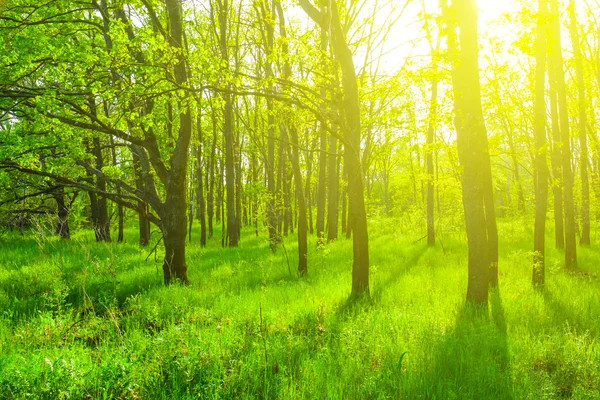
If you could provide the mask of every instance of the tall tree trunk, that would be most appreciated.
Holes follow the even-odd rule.
[[[286,148],[288,147],[287,143],[283,143],[285,139],[281,136],[282,140],[280,140],[280,163],[281,167],[280,178],[280,182],[279,186],[282,190],[283,200],[283,209],[281,215],[283,224],[283,228],[282,232],[284,237],[287,237],[289,232],[291,216],[290,215],[291,204],[290,203],[290,186],[288,177],[287,158],[287,153]],[[280,130],[280,136],[282,133]]]
[[[101,195],[96,195],[96,221],[93,223],[97,241],[111,242],[110,233],[110,219],[108,214],[107,201],[105,197]],[[104,164],[101,143],[99,138],[93,138],[93,152],[95,159],[95,170],[102,171]],[[103,175],[96,175],[96,185],[97,189],[103,192],[107,192],[106,180]]]
[[[352,296],[369,295],[369,257],[368,232],[360,151],[361,137],[360,103],[357,78],[352,53],[347,44],[344,30],[341,23],[336,0],[332,0],[330,18],[332,38],[332,47],[335,58],[339,63],[342,75],[343,100],[344,116],[345,120],[343,136],[345,140],[346,152],[345,162],[347,163],[349,179],[348,183],[349,211],[351,215],[353,234]],[[309,16],[325,30],[329,28],[323,20],[322,15],[308,0],[300,0],[299,4]]]
[[[242,177],[243,171],[241,159],[242,150],[240,140],[239,118],[235,118],[238,125],[237,129],[237,135],[234,135],[234,164],[235,186],[236,187],[235,194],[236,223],[237,221],[236,230],[236,235],[238,242],[241,237],[241,228],[243,223],[242,212],[242,200],[243,192]]]
[[[341,231],[346,234],[351,231],[347,226],[347,182],[348,180],[347,165],[343,157],[341,157],[343,166],[342,167],[342,204],[341,215]],[[345,152],[345,145],[341,153],[344,154]],[[348,238],[350,237],[346,236]]]
[[[318,161],[319,165],[316,206],[317,210],[316,221],[316,228],[317,240],[318,246],[324,242],[325,222],[326,196],[326,162],[327,158],[326,154],[327,148],[327,128],[321,120],[319,128],[319,134],[320,148]],[[320,49],[323,55],[327,53],[328,42],[327,27],[321,27],[320,36]],[[325,110],[329,104],[326,99],[327,93],[325,84],[320,84],[320,96],[322,100],[322,106]],[[327,12],[324,0],[321,5],[321,12]]]
[[[118,235],[117,242],[122,243],[124,239],[124,210],[122,204],[117,204],[118,224]],[[117,167],[117,158],[114,138],[111,134],[110,140],[112,159],[113,166]],[[121,190],[118,186],[116,189],[117,194],[120,196]],[[106,112],[107,117],[109,112]]]
[[[552,35],[551,39],[552,47],[552,51],[550,57],[551,61],[554,65],[555,80],[558,97],[558,105],[562,153],[561,162],[563,175],[565,224],[565,267],[571,269],[577,267],[576,233],[575,210],[573,191],[573,175],[571,165],[571,151],[569,121],[566,90],[560,33],[560,26],[558,6],[558,0],[550,0],[550,11],[552,19]]]
[[[523,213],[525,210],[525,201],[523,187],[521,181],[519,165],[517,153],[515,144],[513,136],[513,128],[508,117],[504,118],[505,122],[505,128],[508,140],[509,150],[510,156],[512,161],[512,165],[515,183],[517,187],[518,201],[517,210],[518,208],[519,213]]]
[[[146,217],[148,210],[148,204],[144,201],[138,201],[138,208],[143,211],[138,212],[139,240],[140,246],[144,247],[149,244],[150,236],[150,223]],[[133,147],[131,152],[133,163],[133,167],[135,178],[135,186],[138,191],[143,192],[144,190],[144,182],[142,176],[141,162],[137,151]]]
[[[338,235],[338,222],[339,218],[338,214],[339,202],[338,196],[339,190],[339,175],[337,149],[337,138],[332,134],[329,138],[328,170],[329,190],[328,195],[327,230],[328,234],[327,239],[327,243],[336,240]],[[337,133],[337,127],[335,124],[332,128]]]
[[[427,170],[427,240],[428,246],[435,246],[435,219],[434,212],[435,208],[434,189],[434,165],[433,158],[437,112],[437,105],[438,87],[439,81],[437,77],[437,72],[438,68],[435,59],[433,62],[433,75],[435,76],[432,82],[430,103],[428,128],[426,144],[427,148],[426,158]]]
[[[290,143],[287,147],[289,156],[291,160],[298,211],[298,252],[299,256],[298,267],[298,274],[302,276],[307,273],[307,255],[308,251],[307,232],[307,218],[306,201],[303,187],[299,153],[299,139],[297,129],[290,123],[290,119],[286,117],[286,125],[281,125],[282,140]],[[287,38],[284,13],[280,2],[276,3],[279,18],[280,32],[283,40],[282,51],[285,58],[284,69],[284,79],[289,80],[291,77],[291,67],[289,63],[289,51],[287,43]],[[289,139],[287,134],[288,130],[290,134]]]
[[[314,233],[313,222],[313,218],[311,192],[312,162],[313,162],[312,149],[314,149],[316,145],[317,138],[315,137],[309,149],[306,153],[306,164],[307,172],[305,192],[305,197],[307,205],[308,222],[309,232],[311,235]],[[309,142],[309,132],[307,129],[306,134],[306,139],[307,145]]]
[[[532,282],[535,287],[542,287],[545,282],[545,230],[548,194],[548,168],[546,160],[546,114],[545,93],[546,49],[547,45],[546,34],[546,25],[548,9],[548,0],[538,0],[538,14],[536,48],[536,71],[534,105],[534,126],[535,152],[535,168],[534,172],[536,184],[535,191],[535,216],[533,265]]]
[[[583,57],[581,53],[574,1],[571,0],[569,5],[570,27],[570,32],[575,61],[575,67],[578,92],[578,97],[579,119],[578,123],[580,150],[581,201],[581,233],[580,244],[585,246],[590,245],[590,202],[589,187],[588,166],[589,158],[587,140],[587,116],[586,109],[587,105],[586,100],[583,64]]]
[[[217,184],[216,191],[217,189],[216,202],[216,224],[220,223],[223,214],[221,210],[223,203],[223,181],[224,165],[222,157],[222,154],[221,154],[218,161],[219,167],[219,172],[216,184]]]
[[[203,187],[204,189],[203,179],[202,160],[203,162],[202,151],[203,135],[201,123],[201,104],[198,104],[199,111],[198,112],[197,123],[198,145],[196,149],[196,172],[197,184],[196,189],[197,211],[197,217],[200,223],[201,228],[200,239],[200,243],[201,247],[206,247],[206,208]]]
[[[462,191],[466,230],[468,241],[468,278],[467,301],[477,304],[487,304],[488,296],[488,286],[491,279],[490,270],[494,267],[491,255],[493,251],[493,232],[489,232],[492,224],[486,219],[495,219],[493,207],[489,208],[489,193],[493,194],[487,136],[481,104],[478,55],[477,18],[478,20],[476,0],[455,0],[454,5],[459,31],[458,44],[454,27],[449,30],[448,46],[452,59],[452,80],[454,96],[455,123],[460,164],[463,168]]]
[[[214,173],[216,158],[217,136],[217,125],[216,118],[214,109],[211,104],[211,114],[213,137],[212,135],[211,151],[208,170],[209,176],[207,184],[208,184],[207,215],[208,223],[208,238],[213,238],[214,201],[214,192],[215,180]],[[217,216],[219,214],[217,210]]]
[[[189,284],[185,256],[187,218],[186,211],[188,153],[192,132],[192,117],[189,105],[180,104],[184,111],[180,113],[179,132],[173,153],[170,162],[169,178],[166,187],[166,199],[164,205],[158,212],[161,220],[163,239],[165,247],[165,256],[163,265],[164,283],[168,285],[175,280],[183,284]],[[165,0],[165,5],[168,13],[170,32],[170,45],[179,50],[174,67],[174,75],[177,85],[186,85],[188,80],[186,64],[181,51],[183,42],[183,13],[181,0]]]
[[[562,156],[560,130],[558,118],[558,107],[555,78],[555,68],[553,60],[549,60],[549,88],[550,86],[549,96],[551,115],[552,151],[551,157],[552,173],[552,184],[554,211],[555,233],[555,247],[558,249],[564,249],[564,231],[563,196],[563,184],[561,160]],[[548,50],[549,52],[553,51],[549,45]]]
[[[235,204],[235,179],[234,142],[233,121],[234,115],[233,111],[232,96],[229,91],[224,91],[222,97],[224,102],[223,109],[223,114],[224,122],[223,127],[225,143],[225,173],[227,224],[228,243],[229,247],[237,247],[239,238],[238,233],[238,225]],[[228,69],[229,61],[227,39],[227,30],[229,3],[228,0],[219,1],[220,44],[221,58]]]

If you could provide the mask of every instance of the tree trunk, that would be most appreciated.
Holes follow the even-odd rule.
[[[70,233],[68,220],[69,214],[69,208],[66,204],[65,199],[64,188],[61,186],[56,189],[52,195],[57,203],[57,222],[56,233],[63,239],[70,239]]]
[[[439,81],[437,77],[437,70],[438,70],[436,61],[434,59],[433,64],[433,73],[435,77],[432,81],[432,86],[430,104],[428,127],[426,146],[427,146],[426,160],[427,168],[427,242],[428,246],[435,246],[435,222],[434,209],[435,205],[434,192],[434,165],[433,158],[437,112],[437,107],[438,85]]]
[[[550,0],[550,11],[552,18],[552,44],[551,61],[555,66],[554,70],[558,100],[561,146],[562,152],[561,163],[563,175],[565,224],[565,266],[569,269],[577,268],[576,233],[575,210],[573,191],[573,175],[571,165],[571,149],[569,129],[569,120],[567,104],[567,95],[565,82],[561,43],[558,4],[558,0]]]
[[[581,233],[580,244],[586,246],[590,245],[590,201],[589,188],[588,165],[587,125],[586,100],[583,64],[583,58],[581,53],[574,1],[572,0],[569,5],[570,27],[570,32],[575,61],[575,67],[578,95],[579,120],[578,122],[580,150],[580,166],[581,188]]]
[[[342,167],[342,194],[341,225],[341,229],[342,233],[347,233],[349,230],[347,226],[347,184],[348,178],[346,162],[345,163],[344,157],[341,157],[343,166]],[[345,146],[341,153],[344,154],[345,152]]]
[[[313,158],[311,150],[315,148],[317,138],[315,137],[309,149],[306,153],[306,158],[307,172],[305,192],[305,197],[307,204],[308,223],[309,231],[311,235],[314,233],[313,222],[313,218],[311,192],[312,194],[311,188],[312,166]],[[306,139],[307,144],[309,143],[308,130],[306,132]]]
[[[318,175],[316,207],[317,208],[316,223],[317,244],[320,245],[324,242],[325,222],[326,194],[326,162],[327,158],[326,154],[327,148],[327,133],[325,123],[321,121],[319,129],[319,139],[320,143],[319,160],[319,170]],[[320,49],[322,54],[326,54],[328,45],[327,29],[321,26],[320,37]],[[329,105],[326,99],[327,93],[325,84],[320,84],[320,95],[324,110]],[[325,12],[326,8],[323,1],[322,12]]]
[[[488,287],[491,277],[490,270],[494,268],[492,255],[493,249],[493,238],[492,223],[487,219],[495,219],[492,199],[488,195],[493,194],[487,136],[481,104],[478,57],[477,16],[476,0],[459,0],[454,3],[459,30],[458,44],[454,28],[449,30],[448,46],[452,58],[452,80],[454,95],[454,107],[459,159],[463,169],[462,184],[463,203],[468,244],[468,278],[467,301],[480,305],[488,302]]]
[[[338,167],[337,144],[337,140],[333,134],[329,138],[328,170],[329,190],[328,196],[327,229],[328,234],[327,239],[327,243],[337,239],[338,231],[338,215],[339,201],[338,197],[339,189],[339,174]],[[333,130],[337,133],[337,126],[334,125]]]
[[[144,247],[149,244],[150,236],[150,224],[146,216],[148,209],[148,204],[143,201],[138,201],[138,208],[143,211],[139,212],[138,211],[139,234],[139,240],[140,246]],[[133,167],[135,178],[135,186],[138,191],[143,192],[144,190],[144,182],[142,176],[140,157],[133,147],[131,151],[133,163]]]
[[[224,102],[223,109],[223,117],[224,119],[223,128],[225,143],[225,175],[226,197],[227,225],[228,243],[229,247],[237,247],[239,238],[238,233],[238,225],[235,205],[235,178],[234,143],[233,120],[234,116],[233,111],[232,96],[229,91],[224,91],[222,97]],[[228,0],[224,0],[223,3],[219,2],[220,42],[221,59],[225,65],[229,66],[228,46],[227,43]]]
[[[288,236],[290,225],[290,210],[291,206],[290,201],[290,186],[288,177],[287,158],[287,153],[285,148],[288,147],[282,134],[280,129],[280,138],[281,136],[280,145],[280,182],[279,186],[282,190],[283,200],[283,209],[281,214],[283,225],[282,233],[284,237]]]
[[[346,156],[349,179],[348,184],[349,212],[351,216],[353,236],[352,295],[357,296],[369,294],[369,254],[367,221],[365,203],[360,151],[361,135],[360,110],[359,95],[355,69],[351,51],[348,47],[341,24],[336,0],[331,2],[331,18],[333,37],[333,49],[340,66],[342,74],[342,85],[344,92],[344,108],[347,131],[345,133],[348,149]]]
[[[117,204],[118,222],[118,237],[117,242],[122,243],[124,239],[124,210],[122,204]],[[111,150],[113,166],[118,167],[117,160],[116,150],[115,145],[114,138],[111,134],[110,138]],[[117,194],[120,195],[121,191],[118,186],[116,189]],[[108,118],[108,113],[106,110],[106,114]]]
[[[196,150],[196,172],[197,184],[196,189],[197,211],[197,217],[200,223],[201,228],[200,239],[201,248],[206,246],[206,238],[207,234],[206,229],[206,208],[203,188],[204,188],[203,180],[202,159],[202,149],[203,137],[200,113],[197,119],[197,129],[199,144]],[[198,108],[202,107],[199,103]]]
[[[534,111],[535,166],[534,174],[536,179],[535,196],[535,213],[534,246],[532,281],[535,287],[542,287],[545,282],[545,230],[548,194],[548,168],[546,160],[546,107],[545,100],[546,42],[546,24],[548,9],[546,0],[538,0],[538,10],[536,56],[536,69]]]
[[[207,214],[208,230],[208,238],[212,238],[213,236],[214,203],[214,184],[215,186],[214,170],[216,159],[216,151],[217,133],[216,118],[214,109],[211,105],[211,115],[213,131],[210,160],[209,161],[209,171],[208,169],[209,176],[207,184],[208,184]]]
[[[110,233],[110,221],[107,208],[107,199],[101,195],[96,195],[96,200],[95,204],[96,210],[92,211],[94,225],[94,229],[97,241],[111,242]],[[101,172],[104,165],[101,146],[99,138],[93,138],[93,154],[95,158],[95,169]],[[99,191],[106,192],[106,181],[103,175],[96,175],[96,186]]]
[[[185,258],[185,247],[187,219],[186,211],[188,152],[192,134],[192,117],[189,104],[179,104],[183,109],[179,117],[179,132],[170,162],[170,168],[166,190],[166,199],[163,206],[157,211],[160,217],[165,250],[165,256],[163,266],[164,282],[166,286],[176,280],[183,284],[188,284],[187,266]],[[170,45],[175,48],[181,50],[183,42],[183,13],[181,0],[165,0],[165,5],[168,12],[170,32]],[[174,67],[174,75],[177,85],[187,85],[187,74],[186,63],[180,50],[176,57],[176,63]]]
[[[550,77],[549,82],[550,89],[549,96],[551,115],[552,149],[551,159],[552,171],[552,185],[554,209],[555,233],[555,247],[558,249],[564,249],[564,228],[563,205],[563,183],[561,162],[562,154],[560,132],[558,117],[558,111],[556,87],[554,76],[555,67],[553,62],[549,59],[549,73]],[[553,51],[549,46],[548,51]]]

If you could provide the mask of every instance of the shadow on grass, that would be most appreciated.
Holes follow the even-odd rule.
[[[419,261],[426,252],[428,248],[425,244],[414,248],[411,256],[404,259],[404,262],[398,263],[390,270],[387,278],[381,282],[375,285],[371,299],[372,302],[379,302],[384,291],[398,281],[402,276],[410,271]]]
[[[426,398],[446,398],[477,399],[489,398],[500,399],[514,399],[511,381],[510,359],[507,344],[507,330],[501,298],[497,290],[491,290],[489,303],[491,309],[476,309],[469,305],[465,305],[458,311],[455,325],[440,337],[431,339],[431,367],[422,366],[424,372],[408,380],[408,393],[419,393]]]
[[[595,337],[598,333],[598,326],[590,323],[574,308],[572,304],[568,305],[562,302],[546,287],[543,291],[543,296],[545,305],[552,315],[557,326],[567,324],[580,332],[588,331]]]

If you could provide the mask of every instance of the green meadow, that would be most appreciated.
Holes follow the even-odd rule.
[[[564,271],[562,253],[550,248],[547,255],[547,283],[544,291],[535,291],[531,284],[531,225],[522,221],[500,222],[500,289],[491,291],[488,309],[476,310],[465,306],[467,275],[467,248],[463,230],[442,226],[438,246],[428,249],[412,219],[379,219],[370,222],[371,297],[357,300],[350,299],[352,243],[344,239],[318,248],[311,238],[308,276],[298,278],[295,271],[297,253],[295,235],[290,235],[276,253],[271,252],[265,234],[257,238],[251,230],[245,231],[239,248],[220,248],[219,230],[203,250],[197,242],[198,232],[194,231],[187,256],[191,286],[162,285],[162,254],[138,246],[135,228],[126,230],[126,243],[96,243],[92,233],[82,230],[68,242],[38,231],[5,234],[0,241],[0,398],[13,399],[156,399],[204,398],[209,399],[273,398],[292,399],[512,399],[600,399],[600,280],[600,254],[597,245],[579,250],[580,269],[575,273]]]

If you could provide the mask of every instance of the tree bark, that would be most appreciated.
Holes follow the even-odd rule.
[[[52,194],[57,204],[57,222],[56,233],[63,239],[70,239],[70,233],[68,217],[69,217],[69,208],[65,201],[64,187],[60,186]]]
[[[587,116],[586,109],[587,105],[586,100],[583,64],[583,57],[581,51],[575,9],[575,2],[571,0],[569,6],[570,25],[569,27],[575,61],[575,68],[578,93],[578,100],[579,118],[578,123],[580,150],[581,203],[581,232],[580,245],[586,246],[590,245],[590,200],[589,187],[588,164],[589,154],[587,140]]]
[[[427,138],[426,142],[427,150],[426,154],[427,176],[427,242],[428,246],[435,246],[435,222],[434,175],[434,165],[433,158],[437,112],[437,105],[438,87],[439,81],[437,77],[437,70],[438,70],[436,61],[434,59],[433,64],[433,73],[435,77],[432,81],[429,115]]]
[[[184,111],[180,113],[179,124],[179,132],[174,151],[170,160],[170,169],[166,189],[166,199],[163,206],[157,211],[161,219],[162,231],[165,248],[165,256],[163,265],[164,283],[167,285],[175,281],[185,284],[189,283],[187,272],[187,266],[185,258],[185,247],[187,220],[186,211],[188,152],[192,134],[192,117],[189,104],[180,104]],[[183,15],[181,0],[165,0],[165,5],[168,12],[170,31],[170,45],[179,50],[183,49]],[[186,63],[180,50],[177,55],[174,71],[175,82],[179,85],[187,85],[187,74]]]
[[[328,196],[327,229],[327,242],[329,242],[337,240],[338,232],[338,222],[339,218],[338,214],[339,202],[338,196],[339,190],[339,175],[337,149],[337,140],[333,134],[329,138],[328,170],[329,189]],[[334,132],[338,132],[336,128],[333,128]]]
[[[325,122],[321,121],[319,128],[319,139],[320,147],[318,163],[319,163],[318,172],[317,194],[316,205],[317,210],[316,217],[316,224],[317,244],[320,245],[324,243],[325,221],[326,197],[326,162],[327,158],[326,154],[327,148],[327,134]],[[328,27],[322,26],[320,33],[320,49],[322,54],[326,54],[328,45],[328,37],[327,33]],[[322,102],[324,110],[328,105],[326,100],[327,92],[325,84],[321,84],[319,89]],[[322,0],[322,13],[326,9],[325,2]]]
[[[201,248],[206,246],[206,238],[207,234],[206,229],[206,207],[204,195],[203,173],[202,164],[203,160],[202,153],[203,133],[202,131],[200,109],[201,105],[199,103],[198,108],[199,108],[197,120],[197,126],[198,142],[199,144],[196,149],[196,176],[197,180],[196,184],[197,216],[201,226],[200,241]]]
[[[549,96],[551,115],[552,151],[551,157],[552,175],[552,185],[554,210],[555,234],[555,247],[558,249],[564,249],[564,227],[562,171],[561,161],[562,155],[560,132],[558,117],[558,111],[556,85],[554,77],[555,75],[555,67],[553,62],[549,59],[549,76],[550,74],[549,85],[550,89]],[[548,51],[552,50],[549,46]]]
[[[223,109],[223,114],[224,122],[223,127],[225,143],[225,175],[226,197],[227,223],[228,247],[237,247],[239,238],[238,231],[238,225],[236,213],[235,188],[234,142],[233,121],[234,115],[233,111],[232,96],[230,91],[225,91],[221,94],[224,102]],[[229,6],[228,0],[219,1],[219,27],[221,59],[226,66],[229,67],[229,61],[227,39],[227,29]]]
[[[492,255],[494,238],[490,231],[491,223],[486,219],[495,218],[493,207],[489,210],[489,194],[493,193],[492,186],[487,136],[481,103],[478,56],[477,15],[476,0],[455,0],[454,5],[459,31],[458,43],[453,25],[449,31],[448,44],[452,61],[452,83],[454,95],[454,108],[459,158],[463,170],[462,181],[462,193],[466,230],[468,241],[468,278],[467,301],[478,305],[487,304],[488,298],[488,287],[491,275],[490,270],[494,267]]]
[[[567,98],[561,43],[558,4],[558,0],[550,0],[550,10],[552,21],[551,37],[552,51],[550,57],[551,61],[554,65],[554,70],[558,100],[558,106],[560,129],[560,144],[562,151],[561,163],[563,176],[565,224],[565,265],[569,270],[577,267],[576,233],[575,210],[573,191],[573,175],[571,165],[571,151],[569,121],[567,102]]]
[[[546,34],[546,25],[548,9],[548,0],[538,0],[538,11],[536,49],[536,71],[534,105],[534,130],[535,152],[535,169],[534,174],[536,179],[535,196],[535,216],[534,239],[534,250],[532,280],[534,287],[542,287],[545,283],[545,230],[548,194],[548,168],[546,160],[547,147],[546,140],[546,114],[545,93],[546,49],[547,45]]]

